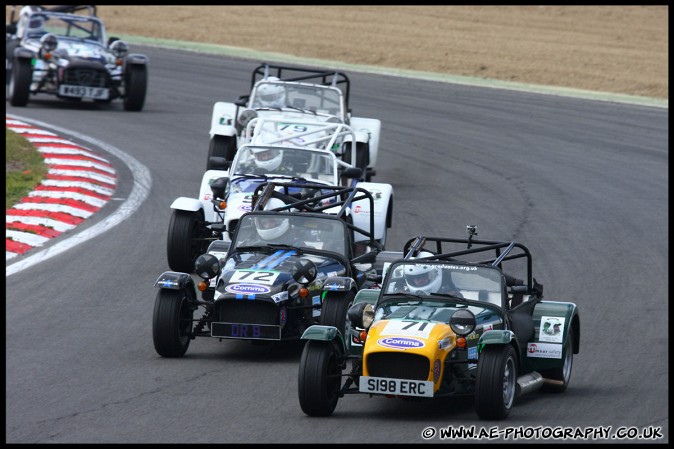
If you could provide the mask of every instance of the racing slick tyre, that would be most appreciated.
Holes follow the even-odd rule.
[[[333,326],[337,328],[343,337],[345,334],[345,330],[347,313],[349,308],[353,303],[356,293],[352,290],[346,292],[328,291],[323,299],[321,310],[321,324],[327,326]]]
[[[124,108],[127,111],[139,111],[143,109],[147,88],[147,67],[144,65],[135,65],[133,64],[128,66],[125,75],[125,94],[123,102]]]
[[[333,343],[328,341],[310,340],[304,346],[299,366],[298,391],[300,406],[304,413],[310,416],[328,416],[332,414],[338,402],[341,379],[341,368],[338,357],[338,353]]]
[[[10,104],[13,106],[20,107],[25,106],[28,102],[33,74],[31,60],[23,58],[15,58],[12,68],[11,78],[9,84],[9,90]]]
[[[167,241],[167,254],[168,264],[171,270],[180,272],[191,273],[194,271],[194,264],[198,256],[206,252],[209,241],[205,238],[209,235],[208,229],[201,227],[199,223],[204,221],[203,211],[192,212],[174,209],[170,220]]]
[[[236,144],[236,136],[225,136],[215,135],[210,139],[207,163],[206,169],[209,170],[213,169],[210,162],[210,157],[221,157],[230,162],[232,161],[237,151]]]
[[[475,404],[476,412],[481,419],[492,420],[498,420],[506,418],[509,414],[515,399],[517,379],[517,362],[515,350],[510,344],[505,345],[487,345],[480,354],[477,368],[476,379]]]
[[[179,357],[184,355],[190,344],[194,310],[196,309],[193,292],[187,289],[176,290],[160,289],[157,294],[154,307],[153,318],[153,341],[156,352],[163,357]]]
[[[362,175],[363,179],[367,182],[371,182],[371,174],[367,172],[367,167],[369,160],[369,144],[362,142],[356,142],[356,167],[362,168]],[[347,145],[345,151],[343,158],[343,162],[351,163],[351,145]]]
[[[573,328],[570,327],[565,348],[565,356],[563,366],[559,368],[548,370],[541,370],[541,374],[545,380],[542,389],[544,391],[554,393],[563,393],[568,387],[571,375],[573,362],[573,345],[574,337]]]

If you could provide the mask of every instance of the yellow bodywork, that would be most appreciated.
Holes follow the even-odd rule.
[[[447,324],[435,322],[423,321],[395,320],[381,320],[374,323],[370,328],[363,349],[363,376],[369,376],[367,360],[370,354],[384,352],[412,353],[424,356],[429,360],[429,370],[427,380],[434,382],[434,392],[437,392],[444,374],[444,363],[446,358],[456,346],[456,335]],[[439,366],[439,372],[437,376],[433,373],[437,362]]]

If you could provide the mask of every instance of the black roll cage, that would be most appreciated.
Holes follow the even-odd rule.
[[[309,81],[313,84],[318,84],[339,87],[344,94],[345,106],[346,110],[349,111],[349,103],[350,81],[347,75],[340,71],[313,69],[271,64],[264,62],[253,70],[251,82],[251,91],[259,79],[260,80],[270,76],[275,76],[284,81],[293,81],[298,82],[305,81]]]
[[[280,211],[297,209],[301,212],[310,212],[321,213],[328,209],[341,206],[338,212],[333,215],[345,222],[349,230],[360,233],[369,238],[369,245],[381,251],[380,244],[374,238],[375,233],[374,210],[374,199],[371,193],[360,187],[332,186],[318,183],[282,182],[275,182],[271,181],[263,183],[256,187],[252,197],[252,211],[267,210]],[[369,230],[356,226],[347,217],[347,212],[354,202],[364,199],[368,200],[370,213]],[[313,190],[312,194],[307,198],[298,198],[297,194],[290,193],[291,188]],[[277,198],[287,204],[271,209],[263,208],[271,198]]]
[[[476,264],[488,265],[498,267],[504,275],[507,287],[514,291],[526,294],[533,294],[541,298],[543,287],[533,278],[532,267],[532,257],[528,248],[524,245],[515,241],[505,242],[501,241],[479,240],[470,238],[450,238],[426,236],[416,236],[406,242],[403,251],[403,258],[407,260],[417,257],[418,253],[423,250],[433,253],[434,255],[419,257],[419,259],[454,261],[461,262],[466,262],[456,258],[468,254],[476,254],[494,251],[494,257],[488,258],[478,262],[467,262]],[[526,258],[526,280],[518,279],[505,273],[503,269],[503,262]],[[467,249],[448,251],[449,244],[465,244]]]

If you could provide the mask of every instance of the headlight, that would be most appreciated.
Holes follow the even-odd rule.
[[[361,328],[365,329],[369,329],[374,319],[374,308],[372,304],[363,302],[361,302],[351,306],[347,312],[347,317],[353,327]]]
[[[117,40],[110,44],[109,48],[113,55],[117,58],[124,58],[128,54],[129,48],[126,42],[119,40]]]
[[[216,256],[206,253],[208,254],[203,254],[198,257],[195,262],[195,273],[203,279],[208,279],[215,278],[220,272],[220,267],[218,258]]]
[[[449,320],[449,324],[451,328],[457,335],[461,336],[465,336],[473,332],[476,326],[476,321],[475,316],[470,310],[466,309],[459,309],[453,313]]]
[[[374,309],[373,305],[368,303],[363,309],[362,318],[362,322],[364,330],[365,329],[369,329],[373,321],[374,317]]]
[[[58,41],[55,35],[51,33],[47,33],[41,37],[40,41],[42,50],[46,52],[51,52],[56,49],[58,45]]]
[[[295,263],[291,270],[291,275],[293,279],[297,282],[301,284],[309,284],[315,280],[318,274],[317,268],[315,264],[310,259],[302,258]]]

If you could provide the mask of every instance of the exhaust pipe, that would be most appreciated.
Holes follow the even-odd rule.
[[[516,392],[518,396],[529,393],[538,389],[542,387],[544,380],[541,374],[535,371],[524,375],[517,378],[517,385]]]

